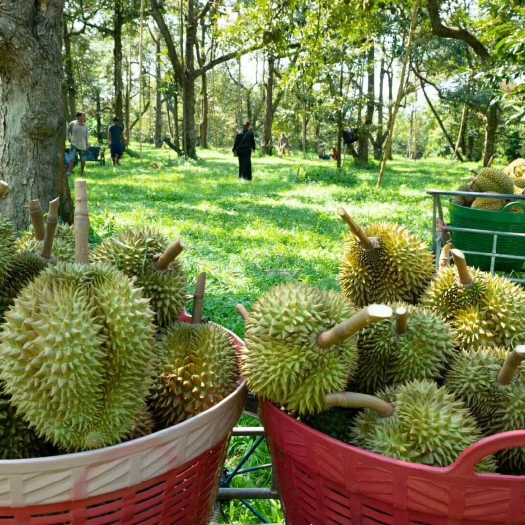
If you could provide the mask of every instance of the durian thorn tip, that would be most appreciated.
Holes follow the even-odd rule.
[[[242,304],[238,304],[236,307],[237,312],[238,312],[245,321],[248,321],[249,319],[249,314],[246,308]]]
[[[498,375],[498,382],[502,385],[507,385],[511,383],[514,377],[516,371],[522,361],[525,360],[525,345],[518,345],[507,357]]]
[[[368,250],[373,247],[372,243],[370,239],[363,231],[360,227],[349,215],[344,208],[338,207],[337,211],[341,217],[349,226],[351,231],[359,240],[364,250]]]
[[[460,250],[456,249],[452,249],[450,252],[452,255],[454,262],[456,266],[460,282],[463,286],[467,287],[471,286],[474,282],[467,265],[466,259],[464,254]]]
[[[185,244],[182,238],[166,248],[165,252],[156,259],[154,263],[155,267],[159,270],[166,270],[171,262],[183,251]]]
[[[381,417],[385,418],[391,416],[394,411],[394,407],[389,403],[374,396],[360,393],[348,392],[341,392],[326,395],[325,398],[326,403],[331,407],[335,406],[349,408],[367,408],[373,410]]]

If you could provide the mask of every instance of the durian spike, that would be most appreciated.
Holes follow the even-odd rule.
[[[332,407],[357,408],[367,408],[373,410],[381,417],[385,418],[391,416],[394,411],[394,407],[389,403],[374,396],[360,393],[348,392],[342,392],[325,395],[325,400],[328,405]]]
[[[8,185],[5,181],[1,180],[0,181],[0,199],[6,194],[9,188],[8,189]]]
[[[407,307],[399,307],[395,310],[396,328],[396,333],[400,335],[408,331],[408,325],[409,313]]]
[[[466,260],[465,256],[461,251],[456,249],[452,249],[451,252],[453,259],[457,269],[460,282],[463,286],[467,287],[472,285],[474,281],[468,269]]]
[[[49,209],[46,221],[46,231],[41,254],[41,257],[48,260],[51,259],[53,243],[58,222],[58,217],[59,197],[49,202]]]
[[[369,305],[358,312],[350,319],[326,331],[321,333],[317,336],[316,343],[320,348],[327,349],[346,340],[361,329],[370,324],[384,320],[392,317],[392,308],[385,305]]]
[[[159,270],[166,270],[171,262],[183,251],[184,247],[184,243],[183,239],[179,239],[167,248],[163,254],[154,259],[154,263],[155,267]]]
[[[238,304],[236,307],[237,312],[241,315],[244,320],[247,321],[249,320],[249,314],[247,310],[242,304]]]
[[[364,250],[368,250],[372,248],[372,243],[370,239],[355,222],[343,208],[337,208],[337,211],[340,215],[343,220],[349,225],[351,230],[353,234],[357,236]]]
[[[192,316],[192,324],[199,324],[202,322],[204,302],[205,292],[206,274],[207,273],[203,272],[198,275],[195,288],[194,297],[193,311]]]
[[[75,203],[76,201],[74,216],[75,250],[75,263],[85,264],[89,264],[89,246],[88,242],[89,232],[89,219],[88,210],[87,185],[85,180],[75,180]]]
[[[439,268],[442,269],[450,266],[450,251],[452,247],[452,243],[449,242],[444,245],[441,251],[439,259]]]
[[[525,360],[525,345],[518,345],[508,356],[498,375],[498,382],[503,385],[507,385],[511,383],[513,379],[515,372],[522,361]]]
[[[40,201],[38,199],[34,199],[29,202],[29,211],[31,222],[33,226],[35,239],[40,241],[45,239],[45,225],[44,221],[43,212]]]

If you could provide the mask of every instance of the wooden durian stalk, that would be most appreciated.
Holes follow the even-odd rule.
[[[450,266],[450,253],[452,246],[453,245],[449,242],[450,243],[445,244],[442,249],[440,254],[439,261],[439,267],[440,271],[442,269]]]
[[[41,257],[47,260],[51,260],[53,243],[58,223],[58,219],[59,197],[49,203],[49,209],[46,222],[46,228]]]
[[[0,181],[0,199],[4,198],[3,197],[7,192],[9,188],[8,189],[8,185],[5,181],[1,180]]]
[[[249,319],[249,313],[246,308],[242,304],[238,304],[236,307],[237,312],[239,313],[246,323]]]
[[[159,270],[166,270],[171,262],[183,251],[184,247],[184,243],[183,239],[178,239],[176,242],[169,246],[162,255],[158,255],[154,257],[154,263],[155,267]]]
[[[394,411],[394,407],[389,403],[374,396],[360,393],[350,392],[342,392],[325,395],[325,400],[328,405],[332,407],[357,408],[368,408],[375,411],[381,417],[385,418],[391,416]]]
[[[349,215],[343,208],[337,208],[337,211],[341,217],[349,226],[352,233],[357,236],[364,250],[368,250],[372,249],[376,247],[373,242],[363,231],[359,226]]]
[[[346,340],[353,335],[366,326],[373,323],[388,319],[392,317],[392,309],[385,305],[369,305],[358,312],[350,319],[326,331],[321,333],[317,336],[316,343],[320,348],[327,349]]]
[[[74,222],[75,244],[75,263],[84,264],[89,264],[89,221],[88,208],[87,185],[85,180],[75,180],[75,203]]]
[[[460,282],[463,286],[468,287],[472,285],[474,281],[469,271],[466,260],[465,256],[460,250],[456,249],[452,249],[450,252],[452,255],[454,262],[456,266]]]
[[[205,291],[206,275],[205,271],[198,275],[196,283],[195,290],[193,298],[194,300],[193,307],[192,320],[192,324],[199,324],[202,322],[203,314]]]
[[[45,226],[42,207],[39,199],[34,199],[29,202],[29,211],[31,222],[33,226],[35,239],[39,241],[43,241],[45,237]]]
[[[395,311],[396,326],[395,329],[397,334],[400,335],[406,333],[408,330],[408,325],[409,313],[407,307],[398,307]]]
[[[498,375],[498,382],[503,385],[507,385],[511,383],[513,379],[515,373],[520,364],[525,358],[525,345],[518,345],[508,356]]]

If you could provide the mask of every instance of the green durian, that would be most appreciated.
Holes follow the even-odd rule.
[[[6,220],[0,212],[0,286],[3,284],[7,276],[13,265],[14,249],[16,238],[13,227],[10,221]]]
[[[199,324],[177,323],[169,328],[157,344],[157,352],[162,372],[158,374],[152,389],[150,405],[157,428],[166,428],[190,418],[212,407],[233,392],[237,386],[239,378],[236,347],[231,337],[223,328],[213,323]]]
[[[502,277],[471,268],[467,268],[465,258],[459,250],[452,250],[456,267],[444,267],[436,276],[422,299],[422,304],[447,320],[456,331],[456,345],[461,348],[477,348],[485,346],[500,346],[512,348],[517,345],[525,342],[525,292],[520,286]]]
[[[300,414],[315,413],[327,409],[326,395],[342,391],[357,368],[356,341],[349,336],[367,323],[346,332],[346,337],[326,344],[323,339],[330,330],[349,320],[355,313],[353,306],[340,294],[334,291],[323,291],[297,282],[273,287],[256,301],[250,314],[243,312],[246,323],[245,346],[242,350],[241,361],[241,370],[254,393]],[[368,322],[373,322],[391,315],[391,308],[379,307],[377,316],[366,311],[359,313]]]
[[[525,180],[525,159],[519,158],[511,162],[504,170],[505,174],[511,178],[515,182],[513,183],[517,185],[515,181],[518,179]]]
[[[404,461],[438,467],[445,467],[451,465],[465,449],[483,437],[476,421],[464,404],[443,387],[438,387],[434,382],[424,380],[411,382],[391,388],[387,388],[377,393],[376,397],[392,405],[394,410],[390,416],[382,417],[375,411],[367,409],[355,418],[352,432],[353,444],[365,449],[385,456]],[[495,472],[495,462],[490,456],[478,464],[477,470],[481,472]]]
[[[354,379],[347,389],[371,394],[388,386],[394,386],[408,381],[425,379],[437,381],[442,380],[450,362],[456,353],[454,349],[455,333],[444,320],[436,314],[424,308],[397,303],[391,305],[397,317],[367,326],[359,332],[357,341],[359,358],[359,366]]]
[[[466,196],[460,195],[452,197],[451,201],[455,204],[467,207],[471,206],[475,199],[475,197]],[[473,192],[472,188],[470,183],[466,184],[460,186],[456,191],[467,192]]]
[[[502,199],[491,198],[487,198],[477,197],[473,202],[471,206],[472,209],[480,209],[490,211],[500,211],[505,205],[505,201]]]
[[[67,224],[59,223],[57,226],[53,243],[52,256],[56,261],[69,262],[74,262],[75,258],[75,239],[73,227]],[[16,251],[19,253],[27,252],[42,253],[43,241],[36,240],[32,231],[28,231],[16,241]]]
[[[307,414],[302,420],[304,424],[333,438],[346,443],[352,443],[352,421],[359,412],[359,410],[350,408],[338,407],[337,406],[316,414]]]
[[[55,266],[48,266],[37,278],[21,291],[14,304],[5,314],[0,355],[3,365],[0,377],[5,383],[5,391],[12,396],[12,403],[17,409],[17,413],[41,436],[67,451],[78,451],[115,444],[125,437],[144,408],[146,395],[151,384],[151,366],[154,360],[152,312],[139,290],[133,287],[129,279],[108,263],[91,266],[76,264],[59,263]]]
[[[150,306],[156,314],[156,319],[159,326],[167,326],[178,319],[186,304],[187,282],[185,273],[178,258],[174,259],[166,269],[159,270],[155,265],[156,257],[164,252],[168,246],[168,242],[165,236],[150,228],[124,230],[117,235],[102,242],[90,255],[90,260],[96,262],[109,262],[125,273],[129,277],[135,279],[135,285],[142,289],[143,296],[150,299]]]
[[[473,191],[476,191],[486,193],[490,193],[513,194],[513,189],[514,185],[511,178],[502,170],[494,168],[482,168],[478,173],[472,184]]]
[[[517,364],[525,358],[525,346],[520,346],[511,354],[507,349],[499,347],[486,347],[476,350],[462,351],[455,359],[446,380],[446,387],[463,401],[477,419],[485,434],[491,435],[508,431],[525,429],[525,370]],[[496,456],[499,471],[504,474],[525,475],[525,448],[515,448],[499,452]],[[501,372],[506,362],[509,372]]]
[[[128,433],[123,441],[128,441],[141,438],[149,435],[154,432],[154,423],[152,417],[146,407],[141,414],[136,418],[132,427]]]
[[[344,210],[339,209],[339,214],[349,223],[353,233],[346,236],[344,259],[340,269],[339,280],[344,295],[359,308],[374,303],[389,303],[400,301],[415,304],[429,283],[435,272],[434,257],[428,246],[404,227],[396,224],[384,222],[376,223],[362,230],[348,216]]]

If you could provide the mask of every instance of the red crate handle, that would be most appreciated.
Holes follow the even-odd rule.
[[[466,476],[479,475],[473,471],[477,464],[486,457],[499,451],[506,449],[521,447],[525,447],[525,430],[515,430],[487,437],[481,440],[465,449],[456,461],[447,470],[451,473]]]

